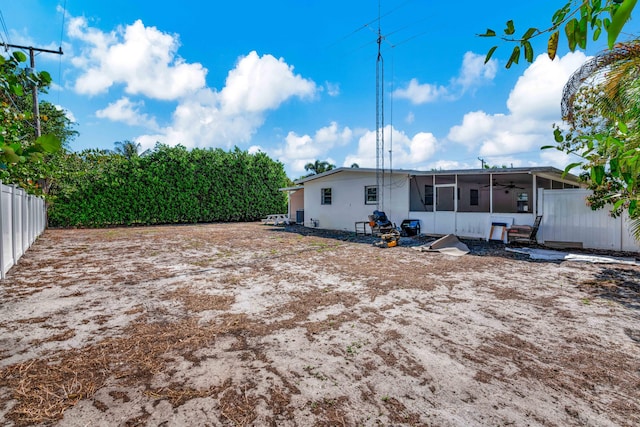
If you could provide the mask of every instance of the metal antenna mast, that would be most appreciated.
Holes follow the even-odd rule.
[[[384,61],[381,52],[381,45],[383,38],[380,26],[380,0],[378,3],[378,19],[377,42],[378,50],[376,62],[376,176],[377,200],[377,210],[384,210]]]

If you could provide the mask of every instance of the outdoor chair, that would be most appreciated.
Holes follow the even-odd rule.
[[[516,242],[537,243],[537,233],[542,219],[542,215],[536,217],[533,226],[523,225],[514,225],[509,228],[507,232],[507,237],[509,242]]]
[[[372,234],[377,235],[383,234],[389,232],[395,228],[391,221],[388,218],[385,213],[381,211],[375,210],[372,215],[369,215],[369,223],[372,230]]]

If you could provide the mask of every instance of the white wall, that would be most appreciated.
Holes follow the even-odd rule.
[[[355,231],[354,227],[355,221],[368,221],[368,215],[371,215],[376,208],[376,204],[365,204],[365,186],[376,186],[376,175],[368,172],[342,171],[320,178],[305,182],[304,191],[305,226],[312,227],[317,220],[318,228],[351,231]],[[403,220],[408,218],[409,206],[408,175],[404,174],[394,174],[391,178],[386,174],[385,181],[383,210],[391,221],[399,226]],[[321,192],[322,188],[332,188],[332,205],[321,205]]]
[[[591,194],[591,190],[579,189],[570,190],[540,190],[539,195],[543,218],[539,234],[539,242],[581,242],[584,248],[601,249],[620,251],[640,252],[640,244],[631,237],[628,224],[628,215],[625,214],[622,218],[612,218],[607,208],[594,211],[586,205],[586,197]]]

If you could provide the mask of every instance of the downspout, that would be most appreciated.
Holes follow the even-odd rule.
[[[490,215],[494,214],[493,213],[493,174],[491,173],[489,174],[490,178]]]
[[[534,217],[538,215],[537,193],[537,175],[533,174],[532,173],[533,179],[533,192],[532,196],[533,208]]]
[[[458,178],[458,174],[456,174],[455,177],[454,198],[454,234],[458,234],[457,226],[458,212],[458,201],[459,195]]]

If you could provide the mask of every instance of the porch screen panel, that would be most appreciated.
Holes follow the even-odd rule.
[[[449,211],[454,211],[455,205],[454,199],[456,191],[456,187],[436,187],[436,211],[442,211],[440,212]]]

